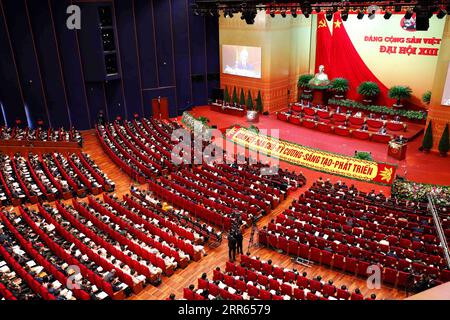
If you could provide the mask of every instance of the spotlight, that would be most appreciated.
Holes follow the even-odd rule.
[[[241,19],[246,21],[247,24],[254,24],[256,15],[257,14],[256,9],[256,7],[252,7],[254,8],[243,9],[245,8],[242,9]]]
[[[281,11],[281,16],[284,18],[286,18],[286,11],[287,10],[283,9]]]
[[[371,19],[375,18],[375,13],[376,11],[375,10],[371,10],[368,14],[368,18]]]
[[[193,6],[193,13],[195,16],[199,16],[200,14],[199,10],[197,5]]]
[[[436,17],[440,19],[444,18],[447,13],[448,12],[442,9],[440,9],[436,16],[438,16]]]
[[[333,14],[329,9],[326,13],[326,19],[329,21],[331,21],[333,17]]]
[[[320,13],[321,11],[321,7],[319,6],[318,5],[315,9],[316,13]]]
[[[357,16],[357,17],[359,20],[363,19],[364,15],[364,12],[360,10],[359,9]]]
[[[276,10],[272,9],[270,11],[270,15],[273,19],[275,16],[275,11]]]
[[[409,9],[408,9],[405,14],[404,18],[407,20],[411,19],[411,18],[413,14],[411,10]]]
[[[349,12],[347,11],[349,10],[343,10],[345,11],[341,11],[341,17],[343,21],[347,21]]]
[[[392,15],[392,12],[390,11],[386,11],[384,15],[384,19],[388,20]]]
[[[291,10],[291,14],[293,18],[296,18],[297,16],[297,8],[292,8]]]
[[[303,13],[305,18],[309,18],[310,15],[309,12],[306,11]]]

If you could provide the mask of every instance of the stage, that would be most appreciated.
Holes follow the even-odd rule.
[[[344,137],[307,128],[278,120],[275,113],[266,116],[261,115],[259,119],[259,123],[254,124],[260,129],[279,129],[279,138],[285,140],[306,146],[318,149],[352,156],[356,150],[371,152],[374,160],[380,162],[385,162],[398,165],[397,174],[403,176],[410,180],[425,183],[446,185],[450,179],[450,173],[448,169],[450,162],[450,158],[444,158],[435,153],[425,154],[418,150],[421,144],[421,140],[420,136],[416,138],[408,144],[408,150],[405,160],[399,161],[387,155],[388,144],[360,140],[349,137]],[[224,130],[234,125],[239,125],[247,127],[251,124],[247,122],[245,117],[239,117],[228,115],[222,113],[211,111],[209,106],[201,106],[193,108],[190,112],[194,117],[204,116],[210,120],[209,126],[216,125],[218,129]],[[305,168],[301,168],[305,175],[311,175],[311,178],[326,175]],[[365,190],[370,186],[377,189],[381,187],[363,182],[359,182],[358,185],[365,185]]]

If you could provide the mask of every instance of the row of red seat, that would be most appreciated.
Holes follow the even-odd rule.
[[[150,273],[149,269],[132,259],[121,251],[98,235],[75,218],[58,202],[56,205],[59,213],[77,229],[88,237],[98,245],[105,249],[110,254],[134,269],[140,274],[144,275],[149,282],[156,282],[156,277]],[[106,270],[116,270],[119,279],[132,288],[134,285],[132,278],[127,274],[115,267],[107,261],[99,256],[98,255],[82,245],[92,258],[95,262]],[[40,207],[39,210],[49,221],[55,221],[44,209]],[[74,239],[74,235],[69,235],[68,231],[60,229],[64,233],[62,234]]]
[[[60,271],[52,264],[45,258],[35,250],[31,242],[27,241],[16,229],[2,212],[0,212],[0,218],[8,229],[14,236],[17,240],[20,245],[21,249],[25,251],[40,265],[50,274],[52,274],[56,280],[63,284],[69,281],[68,277]],[[89,294],[83,290],[77,288],[73,288],[72,291],[74,295],[77,299],[86,300],[90,300]]]
[[[331,119],[335,122],[343,122],[348,121],[352,124],[357,126],[361,126],[362,124],[367,123],[369,127],[380,128],[384,125],[386,125],[387,129],[394,131],[406,130],[407,125],[402,122],[386,120],[370,118],[361,116],[359,117],[350,115],[346,113],[346,107],[340,107],[340,113],[335,112],[335,110],[328,111],[306,106],[301,106],[293,104],[290,110],[296,113],[304,112],[304,114],[308,116],[313,116],[317,115],[320,118],[324,120]]]
[[[41,229],[36,224],[25,211],[21,206],[19,209],[24,220],[39,236],[46,244],[57,256],[66,261],[69,265],[73,265],[79,267],[81,273],[90,283],[94,284],[110,296],[113,297],[114,293],[111,284],[107,282],[101,277],[88,268],[77,259],[68,253]],[[42,214],[47,221],[55,226],[59,234],[65,238],[66,240],[76,244],[80,251],[87,255],[94,261],[95,258],[99,257],[72,235],[68,232],[52,218],[50,216],[39,204],[39,213]],[[102,260],[98,259],[100,267],[108,267],[107,263],[101,264]],[[109,268],[108,271],[113,269]]]
[[[310,119],[304,119],[294,116],[288,116],[283,113],[278,113],[276,117],[280,120],[303,126],[310,129],[316,129],[322,132],[327,133],[333,133],[342,136],[351,136],[358,139],[365,140],[370,140],[375,142],[386,143],[392,140],[393,136],[390,134],[380,134],[376,132],[365,131],[356,129],[352,129],[344,126],[336,125],[331,124],[324,121],[317,121]]]
[[[184,259],[182,259],[177,251],[172,248],[162,244],[137,229],[131,224],[111,212],[93,198],[89,196],[89,206],[98,212],[110,218],[110,220],[118,225],[136,238],[142,241],[146,244],[154,248],[168,256],[175,258],[175,259],[180,267],[185,268],[189,262]],[[131,221],[138,224],[141,223],[150,233],[159,237],[166,242],[174,244],[178,249],[182,245],[185,249],[184,242],[180,239],[170,235],[159,228],[141,218],[122,207],[119,212],[121,214],[126,216]],[[193,247],[191,252],[193,254]]]
[[[163,259],[136,244],[129,239],[123,235],[112,229],[103,222],[94,216],[84,207],[77,202],[75,200],[73,203],[75,209],[84,217],[93,223],[93,225],[110,236],[113,239],[119,242],[121,245],[128,246],[128,248],[139,256],[149,261],[154,265],[160,268],[166,275],[170,276],[174,272],[172,268],[167,268]]]
[[[49,293],[47,289],[31,276],[7,251],[3,246],[0,246],[0,254],[8,265],[25,281],[32,291],[41,296],[45,300],[57,300],[53,295]]]
[[[193,242],[195,241],[194,234],[185,230],[172,221],[165,219],[151,210],[147,207],[145,207],[138,203],[132,198],[127,195],[124,195],[123,198],[129,206],[138,210],[149,219],[156,219],[161,227],[165,227],[182,237],[187,239]],[[120,212],[126,210],[125,208],[119,205],[113,200],[108,196],[105,195],[104,198],[105,202],[111,204],[114,208]],[[140,219],[136,218],[136,221],[139,221],[141,223],[148,222],[140,217]],[[190,247],[186,251],[192,256],[190,252],[194,252]],[[126,211],[130,212],[129,210]]]
[[[167,187],[171,187],[174,185],[168,180],[161,177],[161,185],[153,181],[148,181],[149,188],[162,199],[174,204],[178,207],[186,210],[195,216],[203,220],[218,226],[224,229],[228,230],[231,226],[231,219],[220,214],[214,211],[210,210],[199,204],[200,202],[194,202],[194,198],[190,198],[188,194],[184,194],[183,192],[179,192],[184,195],[182,196],[178,195],[174,193],[167,189]]]

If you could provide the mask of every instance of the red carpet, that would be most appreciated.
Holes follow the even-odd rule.
[[[275,113],[267,116],[260,116],[260,121],[256,126],[260,129],[279,129],[279,135],[280,139],[291,141],[306,146],[342,154],[353,155],[355,150],[372,152],[372,156],[375,161],[391,163],[398,165],[397,173],[403,176],[406,174],[407,179],[424,183],[433,183],[443,185],[450,185],[450,157],[443,158],[436,154],[425,154],[418,151],[421,141],[420,137],[409,143],[406,160],[400,161],[387,156],[387,144],[359,140],[320,132],[280,121],[276,118]],[[196,117],[203,116],[207,117],[210,121],[209,125],[217,125],[218,129],[227,128],[237,124],[247,127],[251,124],[246,122],[246,118],[227,115],[217,112],[211,111],[207,105],[200,107],[195,107],[190,113]],[[291,168],[304,173],[310,182],[320,176],[347,181],[356,185],[363,190],[368,191],[372,189],[381,190],[385,192],[389,192],[390,188],[364,182],[357,181],[329,175],[284,163],[282,163],[282,167]]]

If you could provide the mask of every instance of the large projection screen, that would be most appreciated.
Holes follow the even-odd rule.
[[[228,74],[247,77],[256,78],[261,78],[261,47],[240,46],[234,45],[222,45],[222,63],[223,73]]]
[[[441,102],[441,104],[446,106],[450,106],[450,64],[449,62],[448,66],[445,84]]]

